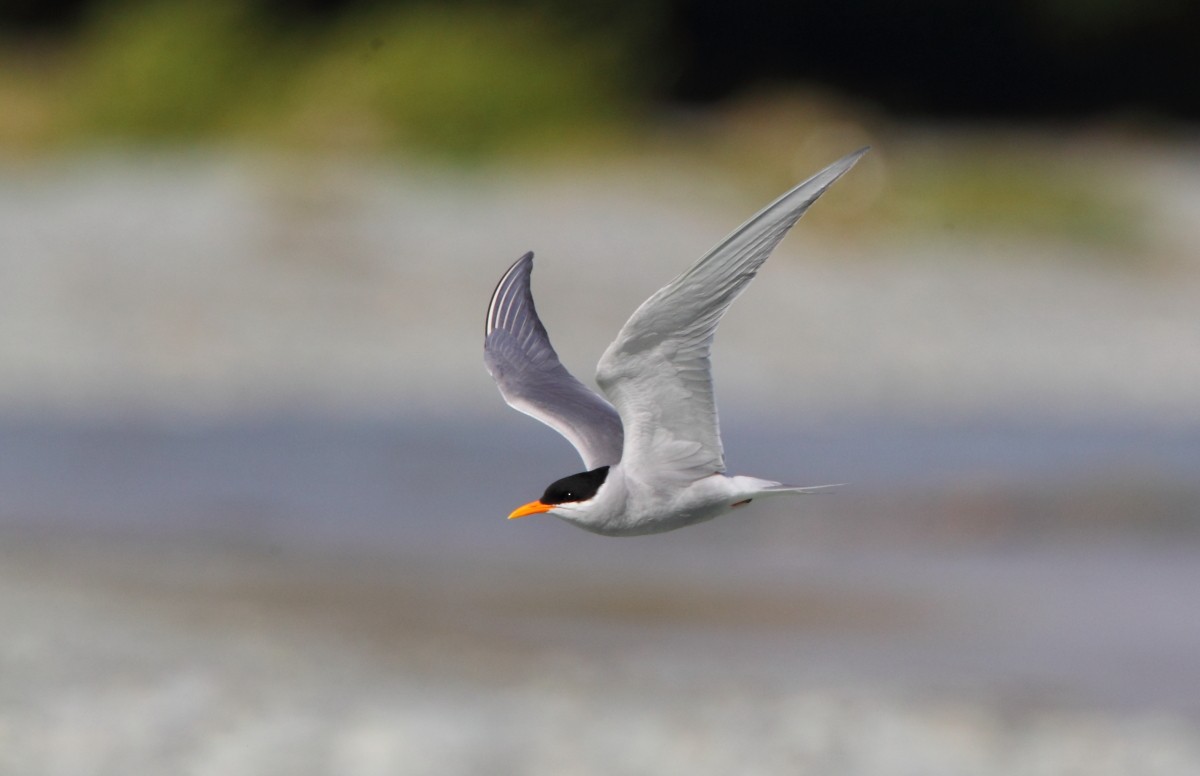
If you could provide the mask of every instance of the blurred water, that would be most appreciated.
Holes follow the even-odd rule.
[[[180,535],[217,536],[226,531],[236,540],[362,542],[377,548],[390,539],[437,544],[492,543],[515,532],[499,518],[514,504],[536,497],[548,482],[581,468],[575,452],[549,430],[507,411],[498,419],[484,413],[456,423],[445,419],[340,420],[329,418],[252,418],[226,422],[10,420],[0,423],[0,488],[5,495],[2,513],[7,523],[164,531]],[[1077,492],[1107,485],[1172,495],[1180,520],[1149,522],[1134,514],[1118,515],[1127,534],[1137,536],[1169,527],[1200,539],[1200,519],[1187,495],[1200,493],[1200,428],[1134,425],[1103,427],[1008,420],[943,426],[893,420],[851,421],[804,427],[772,426],[734,414],[724,437],[731,470],[808,484],[849,483],[836,497],[820,497],[822,509],[847,499],[891,497],[898,501],[975,487],[1018,493]],[[520,542],[538,542],[538,534],[522,532]]]
[[[859,683],[1028,701],[1200,711],[1200,618],[1195,615],[1194,590],[1200,589],[1199,430],[1146,427],[1102,428],[1008,422],[942,427],[875,420],[792,428],[757,423],[735,412],[726,437],[735,470],[807,482],[852,481],[841,493],[743,513],[681,532],[634,541],[597,538],[551,519],[504,520],[509,508],[538,495],[546,482],[579,467],[573,451],[552,434],[520,417],[381,421],[281,418],[222,423],[7,421],[0,427],[0,519],[6,532],[122,538],[273,552],[348,553],[406,567],[421,590],[508,579],[512,599],[432,598],[428,604],[453,608],[474,627],[589,650],[615,649],[650,666],[668,654],[676,672],[715,670],[733,654],[742,671],[795,686]],[[713,596],[712,610],[698,619],[687,603],[689,595]],[[815,606],[820,616],[807,614],[815,590],[832,602]]]

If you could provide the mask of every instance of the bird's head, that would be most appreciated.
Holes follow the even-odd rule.
[[[547,512],[569,520],[573,518],[577,520],[587,511],[587,507],[593,500],[606,480],[609,472],[609,466],[603,466],[593,470],[571,475],[558,480],[548,486],[540,499],[521,506],[508,515],[510,520],[533,514]]]

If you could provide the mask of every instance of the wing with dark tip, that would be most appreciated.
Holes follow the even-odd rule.
[[[841,159],[787,193],[743,224],[680,276],[654,294],[637,309],[602,356],[597,370],[597,383],[626,420],[623,465],[626,472],[641,472],[645,476],[694,479],[725,470],[711,375],[710,352],[717,325],[734,299],[744,290],[768,256],[807,209],[867,151],[863,149]]]
[[[484,351],[485,363],[506,402],[512,407],[545,423],[567,438],[579,453],[589,470],[619,462],[624,442],[621,419],[611,404],[571,375],[561,363],[537,314],[530,289],[533,255],[531,251],[518,259],[501,278],[494,292],[487,311]]]

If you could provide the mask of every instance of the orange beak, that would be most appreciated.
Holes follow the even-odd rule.
[[[554,505],[545,504],[540,501],[535,501],[524,505],[513,511],[507,518],[511,520],[526,516],[532,514],[547,512],[553,509]]]

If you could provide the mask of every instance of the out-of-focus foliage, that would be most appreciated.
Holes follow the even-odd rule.
[[[272,59],[268,44],[245,8],[230,0],[214,0],[202,3],[183,0],[156,3],[118,6],[102,13],[86,31],[72,67],[66,107],[76,132],[107,137],[138,139],[186,139],[204,136],[227,125],[253,96],[256,82]]]
[[[1089,118],[1117,112],[1200,119],[1200,92],[1193,87],[1200,75],[1200,48],[1196,44],[1196,30],[1200,28],[1200,4],[1192,0],[925,0],[900,4],[887,0],[782,3],[777,0],[685,0],[679,3],[670,29],[685,43],[671,92],[675,98],[703,102],[720,101],[766,82],[815,83],[865,99],[907,116],[990,118]]]
[[[479,8],[468,11],[426,5],[397,13],[378,13],[349,19],[294,80],[288,102],[286,131],[296,137],[336,144],[339,140],[440,151],[458,157],[472,158],[521,148],[569,144],[612,125],[627,110],[631,100],[620,46],[611,41],[568,34],[546,17],[531,13]]]
[[[1119,35],[1124,28],[1171,20],[1185,13],[1191,0],[1042,0],[1026,4],[1029,12],[1036,18],[1065,40]]]
[[[349,15],[328,26],[271,26],[267,16],[233,0],[171,0],[107,5],[71,44],[41,57],[0,49],[0,55],[14,63],[38,61],[40,67],[6,68],[0,82],[0,99],[23,110],[0,118],[0,141],[39,147],[49,142],[179,142],[231,137],[277,144],[372,150],[399,148],[468,160],[526,148],[555,149],[590,143],[617,131],[646,95],[633,80],[628,67],[630,42],[606,30],[589,32],[522,5],[502,10],[480,5],[421,5]]]
[[[822,85],[907,115],[1007,118],[1090,117],[1120,112],[1200,120],[1200,92],[1192,87],[1200,75],[1200,54],[1195,31],[1200,28],[1200,3],[1189,0],[924,0],[899,5],[889,0],[786,3],[774,0],[502,0],[241,0],[236,7],[258,19],[273,39],[308,27],[317,43],[331,30],[354,26],[355,20],[430,11],[471,18],[485,12],[497,17],[539,18],[570,37],[616,41],[635,54],[638,87],[652,89],[657,100],[673,104],[719,102],[769,84]],[[0,36],[75,39],[116,8],[155,0],[11,0],[0,4]]]
[[[909,58],[880,70],[885,54],[855,60],[856,71],[889,83],[904,68],[936,65],[941,71],[976,62],[978,51],[952,62],[954,52],[971,47],[955,33],[978,8],[953,15],[944,0],[921,2],[907,15],[864,15],[863,28],[839,31],[828,24],[831,7],[803,7],[807,28],[777,24],[748,61],[740,55],[745,39],[769,17],[793,18],[799,11],[789,6],[754,15],[763,2],[748,0],[745,12],[698,2],[684,4],[538,0],[403,2],[393,5],[333,2],[296,8],[268,0],[111,0],[86,6],[87,13],[55,33],[0,33],[0,153],[115,145],[237,144],[287,149],[417,154],[466,164],[600,150],[653,171],[655,164],[683,170],[701,165],[744,187],[748,202],[762,202],[837,156],[869,143],[879,146],[828,205],[827,225],[1027,233],[1122,246],[1138,241],[1136,213],[1083,165],[1033,147],[997,139],[930,148],[930,139],[875,103],[820,85],[777,84],[679,110],[664,74],[690,61],[733,78],[750,77],[758,57],[783,56],[788,67],[830,68],[890,24],[919,26],[922,19],[954,17],[949,28],[920,28],[932,46],[912,46]],[[1009,19],[1024,14],[1045,34],[1089,50],[1125,22],[1138,28],[1179,13],[1177,0],[1148,0],[1145,9],[1112,0],[1093,6],[1073,0],[1055,0],[1044,8],[1005,6]],[[1016,78],[1012,62],[1000,57],[988,65],[995,78]],[[960,85],[972,93],[988,89],[962,72]],[[822,59],[829,38],[848,48]],[[773,50],[770,43],[796,39],[805,45]],[[849,0],[854,7],[874,7],[875,0]]]
[[[1143,218],[1134,201],[1125,199],[1105,183],[1103,175],[1082,169],[1079,161],[1052,158],[1050,152],[1035,147],[1002,149],[996,144],[910,152],[898,158],[890,175],[892,186],[883,209],[892,224],[916,224],[926,229],[1002,233],[1066,239],[1105,247],[1124,256],[1140,256],[1141,252],[1124,250],[1140,241]]]
[[[854,101],[821,91],[765,90],[727,103],[687,130],[660,133],[654,154],[680,169],[700,158],[707,168],[720,170],[724,180],[736,182],[748,202],[765,202],[838,155],[869,144],[875,147],[855,168],[855,174],[839,181],[838,196],[822,201],[822,218],[807,228],[896,235],[901,232],[1029,237],[1079,243],[1131,260],[1145,254],[1132,249],[1147,239],[1140,199],[1113,182],[1113,170],[1095,166],[1097,138],[1080,137],[1078,153],[1071,153],[1073,133],[1018,132],[1008,128],[975,129],[909,125]]]

